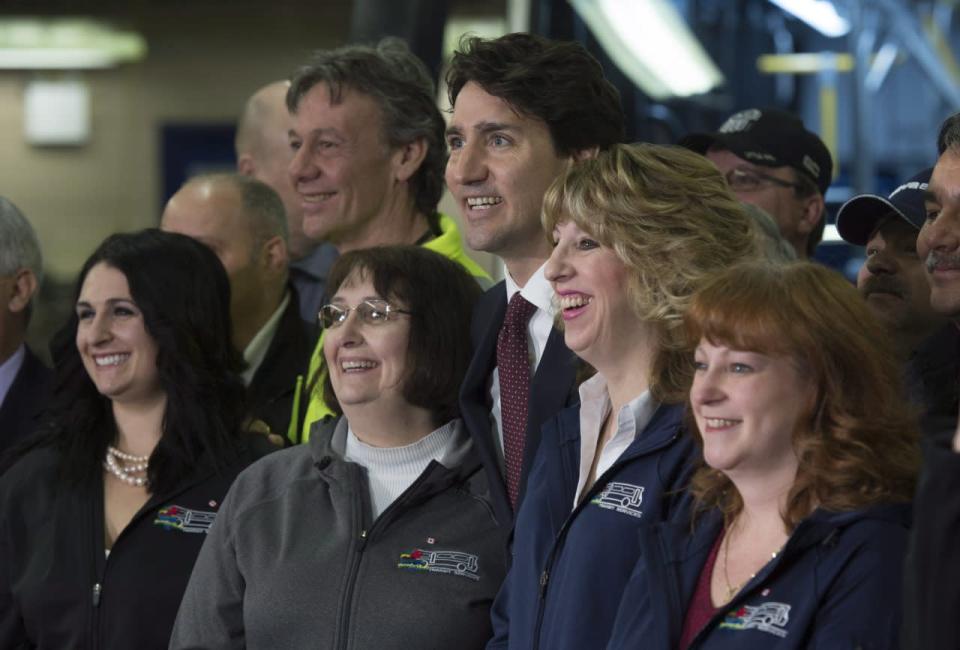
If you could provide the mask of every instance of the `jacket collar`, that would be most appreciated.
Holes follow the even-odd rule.
[[[472,440],[465,430],[462,421],[457,419],[455,435],[462,441],[439,462],[433,460],[425,471],[426,476],[421,484],[422,488],[431,494],[441,491],[450,485],[461,481],[476,472],[480,467],[480,460],[474,448]],[[310,438],[308,442],[314,465],[322,475],[327,476],[345,466],[355,464],[347,462],[344,458],[346,448],[347,420],[343,417],[328,416],[312,424]]]
[[[644,454],[665,444],[675,438],[682,425],[686,407],[682,404],[659,404],[648,425],[640,432],[621,457],[621,461]],[[573,443],[579,444],[580,435],[579,420],[580,405],[563,410],[560,416],[560,423],[562,431],[560,438],[560,444],[565,445]]]
[[[847,512],[834,512],[818,509],[800,523],[791,535],[781,555],[792,555],[818,544],[829,544],[844,528],[863,520],[878,520],[910,527],[910,508],[908,504],[880,504],[860,510]],[[700,556],[705,557],[722,529],[723,523],[719,510],[713,509],[700,515],[693,523],[686,517],[659,525],[660,548],[668,562],[684,562]]]

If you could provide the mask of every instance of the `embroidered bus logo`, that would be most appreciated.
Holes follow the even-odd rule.
[[[789,611],[791,606],[787,604],[774,602],[769,602],[754,606],[745,605],[734,611],[728,613],[719,627],[723,629],[742,630],[755,629],[772,634],[781,638],[787,637],[788,632],[784,628],[789,620]]]
[[[478,569],[478,556],[456,551],[435,551],[416,549],[408,553],[401,553],[398,568],[409,570],[424,571],[436,573],[451,574],[468,578],[475,581],[479,580]]]
[[[645,487],[619,482],[611,482],[596,496],[591,500],[591,504],[607,509],[638,518],[642,517],[641,504]]]
[[[175,530],[187,533],[208,533],[216,517],[216,512],[205,512],[172,505],[161,509],[153,523],[168,530]]]

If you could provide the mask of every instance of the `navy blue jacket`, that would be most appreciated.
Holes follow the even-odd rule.
[[[909,505],[882,505],[864,511],[833,513],[818,510],[798,525],[780,554],[758,573],[731,602],[721,608],[689,645],[690,650],[788,650],[797,649],[876,650],[897,648],[901,611],[902,568],[909,526]],[[689,521],[678,520],[640,530],[641,557],[624,595],[608,648],[644,648],[648,650],[675,650],[679,642],[686,611],[712,546],[723,527],[719,513],[714,512],[699,521],[692,536]]]
[[[520,508],[514,532],[513,563],[492,610],[494,637],[487,648],[547,648],[551,650],[601,648],[607,643],[622,592],[637,561],[637,530],[684,511],[682,491],[689,478],[693,444],[682,428],[684,408],[678,405],[658,407],[651,421],[615,463],[599,477],[574,510],[573,505],[578,482],[580,453],[579,405],[564,410],[544,426],[542,440],[528,480],[526,497]]]

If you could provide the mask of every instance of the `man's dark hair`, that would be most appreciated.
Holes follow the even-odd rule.
[[[960,153],[960,112],[952,115],[945,120],[940,129],[937,140],[938,155],[941,155],[950,148]]]
[[[479,285],[461,265],[440,254],[419,246],[389,246],[351,251],[340,257],[331,270],[327,286],[327,294],[333,296],[345,280],[355,272],[362,278],[371,280],[377,295],[392,303],[397,303],[410,312],[409,338],[406,359],[407,369],[402,391],[407,403],[430,410],[437,427],[459,415],[458,393],[472,355],[464,337],[469,331],[473,306],[481,292]],[[324,400],[336,414],[341,412],[328,372],[324,384]]]
[[[167,492],[198,467],[224,468],[238,455],[246,392],[239,374],[243,360],[231,344],[230,295],[228,278],[220,261],[208,247],[184,235],[149,229],[138,232],[110,235],[83,265],[76,284],[75,301],[90,270],[101,262],[121,272],[127,280],[131,297],[142,313],[147,334],[156,342],[159,380],[167,399],[162,436],[150,459],[147,477],[152,494]],[[116,434],[110,399],[100,394],[85,370],[75,342],[79,320],[75,312],[54,339],[55,389],[46,439],[59,449],[62,475],[71,483],[88,484],[102,477],[102,461]]]
[[[436,208],[442,194],[446,152],[444,140],[445,122],[437,106],[435,87],[425,64],[410,51],[404,42],[396,38],[385,38],[375,46],[350,45],[335,49],[316,51],[308,63],[294,73],[286,98],[287,108],[295,115],[303,98],[318,83],[326,83],[333,103],[340,103],[345,88],[370,96],[377,102],[383,116],[384,140],[394,149],[422,139],[426,140],[427,152],[424,161],[411,179],[411,190],[418,211],[427,217],[434,231],[439,231]]]
[[[516,33],[489,40],[471,36],[463,37],[452,59],[446,78],[451,107],[467,82],[476,82],[486,93],[504,100],[518,113],[542,120],[547,124],[557,153],[564,156],[595,147],[603,150],[625,138],[625,120],[618,91],[604,76],[602,66],[583,46],[575,42],[553,41],[529,33]]]

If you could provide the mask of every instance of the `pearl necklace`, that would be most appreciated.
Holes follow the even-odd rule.
[[[134,476],[134,474],[141,474],[147,471],[149,460],[149,455],[140,456],[124,453],[112,446],[108,446],[107,451],[103,465],[106,470],[122,481],[132,486],[139,487],[145,486],[147,482],[147,476]],[[117,460],[126,461],[126,464],[122,465]]]

